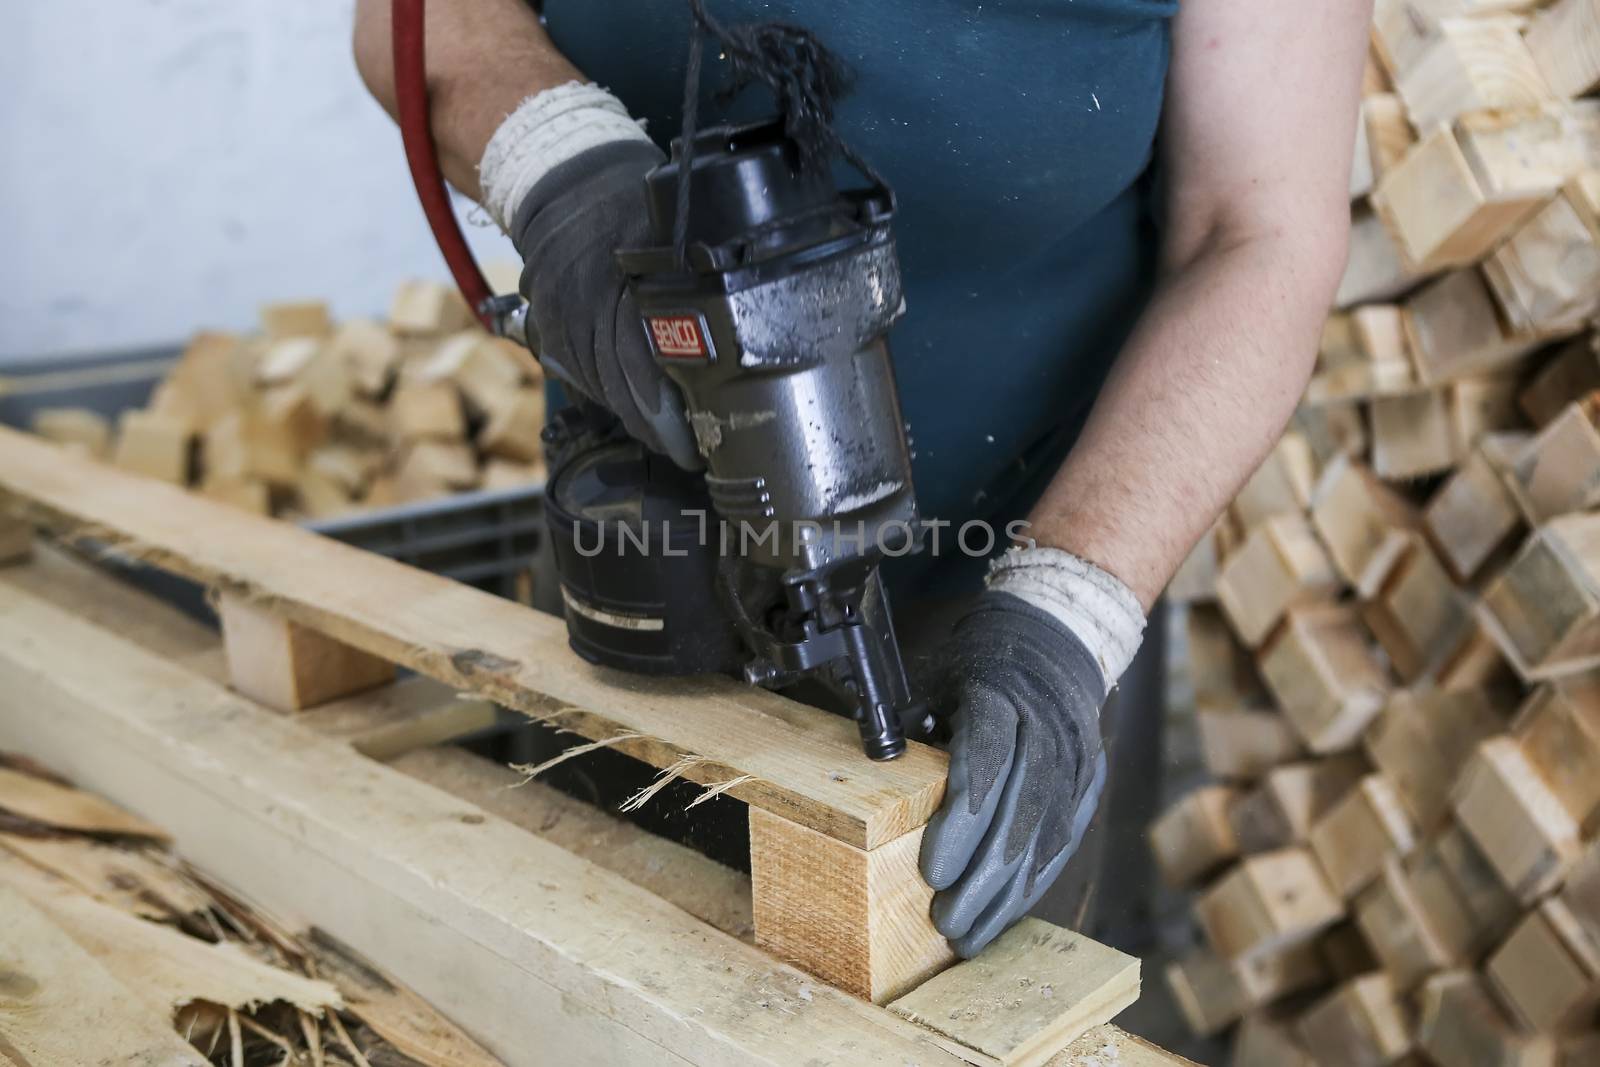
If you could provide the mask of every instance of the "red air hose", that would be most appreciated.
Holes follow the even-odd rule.
[[[417,193],[431,230],[455,282],[467,303],[487,329],[494,330],[493,316],[488,308],[492,293],[459,226],[439,164],[436,145],[432,136],[426,66],[425,0],[392,0],[392,39],[398,118],[405,152]]]

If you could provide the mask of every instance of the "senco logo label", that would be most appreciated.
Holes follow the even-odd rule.
[[[648,322],[651,335],[658,357],[669,359],[710,359],[710,351],[699,317],[694,315],[677,315],[648,318]]]

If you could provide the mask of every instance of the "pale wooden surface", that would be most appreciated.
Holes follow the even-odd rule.
[[[1104,1023],[1139,997],[1139,960],[1075,934],[1031,918],[1023,920],[996,939],[982,955],[952,967],[891,1004],[891,1010],[940,1034],[941,1042],[972,1063],[1028,1067],[1046,1062],[1061,1043],[1073,1041],[1089,1028]]]
[[[0,430],[0,486],[27,515],[75,537],[95,539],[138,558],[243,597],[258,606],[444,682],[539,716],[575,708],[561,723],[597,739],[631,731],[645,735],[615,747],[657,766],[668,766],[689,752],[704,757],[685,776],[712,785],[748,773],[753,779],[731,789],[732,796],[857,847],[874,848],[923,825],[943,796],[945,755],[915,743],[901,760],[876,764],[863,757],[853,722],[723,678],[646,679],[585,664],[568,650],[562,621],[284,524],[265,521],[171,487],[77,459],[15,431]]]
[[[921,878],[918,861],[922,835],[919,830],[869,852],[855,848],[758,809],[750,809],[750,849],[756,943],[779,959],[789,961],[853,994],[880,1003],[906,993],[955,959],[946,939],[932,925],[929,911],[934,893]]]
[[[283,711],[300,710],[379,686],[395,679],[394,665],[294,622],[274,616],[233,595],[224,594],[217,600],[232,687],[255,701]]]
[[[92,795],[60,786],[49,781],[0,766],[0,808],[48,827],[90,833],[123,834],[165,840],[164,830]]]
[[[32,1067],[78,1067],[135,1063],[163,1064],[172,1067],[206,1067],[207,1060],[178,1036],[167,1019],[134,998],[110,973],[22,895],[0,885],[0,1013],[0,1058],[13,1058]]]

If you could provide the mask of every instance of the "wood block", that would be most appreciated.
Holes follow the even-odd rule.
[[[192,339],[178,361],[152,395],[150,407],[186,421],[202,432],[223,416],[245,403],[254,371],[253,364],[246,366],[244,357],[250,348],[232,334],[202,331]]]
[[[1301,1042],[1319,1064],[1355,1067],[1381,1067],[1396,1061],[1410,1050],[1412,1043],[1412,1020],[1390,977],[1381,971],[1354,979],[1341,985],[1301,1015],[1297,1027]]]
[[[1309,851],[1299,848],[1292,848],[1246,857],[1195,900],[1196,915],[1212,947],[1224,957],[1235,962],[1268,956],[1310,940],[1341,917],[1344,908]]]
[[[317,448],[307,457],[307,469],[339,486],[347,496],[358,496],[382,465],[382,454],[342,444],[329,444]]]
[[[1256,788],[1238,797],[1229,809],[1229,817],[1239,849],[1249,853],[1264,852],[1304,842],[1308,836],[1312,825],[1358,782],[1366,770],[1365,762],[1357,752],[1288,764],[1272,769]]]
[[[1578,826],[1513,739],[1502,735],[1481,742],[1454,789],[1453,806],[1460,825],[1469,834],[1510,891],[1521,903],[1530,904],[1559,885],[1580,853]]]
[[[31,556],[33,537],[33,530],[30,524],[0,512],[0,566],[26,561]]]
[[[1573,866],[1561,891],[1559,897],[1576,924],[1577,931],[1591,952],[1600,952],[1600,839],[1587,844],[1582,854]]]
[[[1249,651],[1242,646],[1219,609],[1206,605],[1192,605],[1186,613],[1185,626],[1187,649],[1186,667],[1199,704],[1224,707],[1264,706],[1268,700]]]
[[[946,970],[888,1005],[893,1013],[928,1027],[935,1042],[973,1064],[1027,1067],[1041,1065],[1091,1027],[1107,1021],[1139,997],[1139,961],[1074,933],[1028,917],[999,937],[985,952]]]
[[[1407,855],[1415,845],[1415,832],[1393,786],[1382,775],[1372,774],[1364,778],[1311,826],[1308,841],[1335,891],[1347,899],[1356,895],[1381,873],[1385,859]]]
[[[1293,423],[1305,437],[1312,450],[1318,469],[1324,467],[1340,456],[1362,457],[1367,449],[1364,413],[1357,403],[1331,403],[1316,405],[1301,404],[1293,419]]]
[[[533,389],[518,389],[489,401],[490,417],[477,436],[477,445],[485,454],[522,463],[535,463],[543,460],[544,450],[541,434],[545,425],[545,400],[542,393]]]
[[[1592,395],[1570,405],[1549,422],[1513,457],[1505,483],[1529,525],[1536,525],[1570,512],[1586,510],[1600,503],[1600,429],[1596,428],[1597,396]]]
[[[496,490],[522,488],[545,482],[547,478],[547,469],[543,463],[518,463],[498,458],[491,458],[484,466],[480,485],[483,490]]]
[[[477,411],[486,413],[495,411],[505,402],[505,398],[519,389],[524,381],[526,364],[514,354],[519,348],[513,343],[487,334],[479,329],[470,329],[448,337],[431,356],[407,368],[407,379],[425,383],[452,382]]]
[[[403,440],[412,441],[431,439],[458,441],[465,437],[466,423],[457,389],[450,382],[420,383],[402,381],[395,389],[388,408],[389,425],[392,433]]]
[[[210,499],[216,500],[255,514],[266,516],[272,513],[270,487],[264,482],[250,477],[236,480],[209,481],[201,482],[200,493]]]
[[[1600,679],[1591,673],[1556,681],[1533,692],[1519,713],[1513,730],[1521,751],[1587,838],[1600,822]]]
[[[380,396],[387,391],[400,364],[402,350],[400,340],[385,327],[369,319],[358,319],[343,323],[330,341],[329,351],[334,358],[342,361],[350,373],[352,385],[356,392],[367,397]]]
[[[1311,520],[1338,571],[1363,599],[1375,595],[1391,570],[1408,548],[1419,519],[1414,508],[1360,463],[1347,457],[1338,457],[1325,468],[1313,492]]]
[[[1507,717],[1486,691],[1478,689],[1450,692],[1434,690],[1396,691],[1362,739],[1371,763],[1393,787],[1413,824],[1424,830],[1432,829],[1450,814],[1450,790],[1459,770],[1480,741],[1504,729]]]
[[[1484,263],[1485,276],[1512,329],[1523,332],[1557,330],[1580,324],[1595,311],[1600,291],[1600,233],[1596,232],[1594,207],[1595,183],[1600,176],[1593,171],[1568,183],[1568,187],[1524,223]]]
[[[933,892],[921,879],[917,864],[922,832],[915,831],[874,849],[865,851],[754,807],[749,811],[755,933],[756,943],[781,959],[786,960],[857,996],[880,1004],[906,993],[949,964],[955,956],[944,938],[933,928],[929,912]]]
[[[1309,942],[1257,960],[1231,964],[1206,947],[1195,948],[1166,967],[1165,978],[1190,1029],[1201,1036],[1217,1033],[1250,1011],[1326,980],[1326,971],[1315,945]]]
[[[119,433],[112,460],[118,467],[177,485],[187,485],[191,469],[191,454],[194,436],[190,423],[160,413],[134,410],[123,413],[119,421]]]
[[[1517,405],[1517,379],[1511,376],[1491,376],[1456,381],[1445,387],[1454,464],[1466,457],[1482,438],[1522,429],[1524,423]]]
[[[1420,995],[1417,1045],[1437,1067],[1555,1067],[1554,1049],[1548,1037],[1521,1034],[1490,993],[1484,980],[1472,971],[1458,970],[1435,975],[1425,984]]]
[[[388,683],[394,679],[394,665],[299,624],[284,620],[234,595],[223,592],[218,603],[230,679],[233,689],[263,704],[284,711],[302,709]]]
[[[1600,166],[1600,101],[1560,101],[1537,108],[1464,114],[1454,123],[1459,139],[1478,176],[1492,196],[1502,196],[1544,188],[1552,197],[1564,184],[1585,171]]]
[[[76,444],[94,458],[103,458],[108,454],[111,440],[111,426],[104,417],[86,408],[76,407],[52,407],[39,409],[33,416],[31,425],[33,433],[59,444]]]
[[[355,398],[334,416],[333,429],[335,438],[345,443],[364,448],[375,449],[387,448],[390,443],[388,416],[385,408],[376,402],[363,398]]]
[[[1374,181],[1381,179],[1394,168],[1416,141],[1416,133],[1410,124],[1403,102],[1397,94],[1385,93],[1363,97],[1361,115]]]
[[[1189,604],[1214,601],[1217,574],[1221,556],[1215,523],[1198,540],[1178,568],[1161,595],[1171,603]],[[1228,518],[1225,510],[1223,518]]]
[[[297,465],[301,458],[325,439],[328,433],[327,420],[303,383],[296,382],[271,388],[262,394],[258,408],[257,419],[263,433],[280,442],[295,455]]]
[[[1486,586],[1478,611],[1479,620],[1496,640],[1520,676],[1527,680],[1539,680],[1585,669],[1600,662],[1600,536],[1600,515],[1577,513],[1556,518],[1535,530],[1502,573]]]
[[[1238,550],[1231,554],[1222,565],[1217,582],[1217,599],[1235,632],[1247,646],[1259,647],[1290,606],[1331,598],[1338,592],[1337,573],[1306,518],[1298,512],[1274,516],[1253,529]]]
[[[1559,900],[1550,899],[1528,913],[1486,963],[1485,974],[1503,1002],[1529,1031],[1549,1033],[1577,1030],[1592,1024],[1594,1014],[1600,1007],[1600,976],[1589,953],[1568,939],[1573,920]]]
[[[294,381],[324,352],[326,343],[322,339],[311,337],[291,337],[270,343],[255,366],[254,377],[256,384],[263,386],[283,385]]]
[[[292,486],[299,473],[299,456],[293,442],[267,424],[256,412],[231,411],[214,423],[205,433],[202,440],[201,461],[204,484],[256,481],[286,488]]]
[[[1273,711],[1234,709],[1201,708],[1196,710],[1195,719],[1203,764],[1213,777],[1226,781],[1248,782],[1256,780],[1274,768],[1298,757],[1303,750],[1297,737],[1283,716]]]
[[[1409,263],[1396,240],[1375,213],[1364,207],[1353,212],[1346,267],[1336,294],[1336,308],[1347,308],[1357,304],[1394,298],[1404,293],[1426,277],[1428,273]]]
[[[1387,859],[1379,876],[1354,902],[1356,922],[1378,961],[1394,982],[1397,992],[1407,994],[1431,974],[1451,965],[1455,960],[1450,948],[1432,928],[1430,918],[1398,860]]]
[[[1441,19],[1432,38],[1410,66],[1396,78],[1396,91],[1405,103],[1412,125],[1425,130],[1469,111],[1503,110],[1536,106],[1554,98],[1514,20],[1503,18]]]
[[[1382,478],[1393,480],[1417,478],[1447,469],[1455,462],[1455,443],[1452,431],[1448,398],[1441,389],[1395,396],[1373,397],[1369,408],[1372,469]]]
[[[399,334],[415,336],[438,336],[457,332],[472,326],[476,321],[472,311],[454,287],[427,281],[406,281],[397,289],[390,309],[389,320],[391,328]]]
[[[1552,190],[1542,187],[1493,193],[1487,190],[1462,148],[1452,125],[1440,124],[1418,142],[1388,172],[1373,194],[1374,207],[1394,236],[1404,260],[1425,272],[1467,266],[1489,254],[1497,244],[1533,215],[1550,196]]]
[[[1244,1016],[1234,1033],[1230,1051],[1232,1067],[1315,1067],[1316,1062],[1298,1043],[1298,1037],[1290,1023],[1267,1012],[1260,1011]]]
[[[1310,446],[1300,434],[1290,431],[1285,433],[1239,492],[1232,504],[1235,516],[1247,531],[1271,518],[1287,513],[1303,513],[1309,504],[1314,465]]]
[[[1409,888],[1429,922],[1429,928],[1452,958],[1474,964],[1488,949],[1500,941],[1521,912],[1519,906],[1479,848],[1459,826],[1451,824],[1420,844],[1404,863]]]
[[[1600,85],[1600,9],[1590,0],[1557,0],[1533,19],[1524,36],[1528,50],[1553,92],[1566,97],[1581,97]]]
[[[1178,799],[1151,823],[1147,834],[1158,868],[1169,886],[1181,887],[1198,881],[1238,855],[1238,844],[1228,818],[1228,810],[1237,797],[1237,791],[1227,786],[1211,785],[1195,790]]]
[[[1424,287],[1407,299],[1405,306],[1408,337],[1418,379],[1428,386],[1492,372],[1512,365],[1550,338],[1546,334],[1516,333],[1506,327],[1481,270],[1473,267],[1449,272]]]
[[[336,481],[318,472],[308,469],[299,477],[295,491],[295,501],[299,512],[308,518],[319,519],[342,514],[352,510],[354,505],[351,495]]]
[[[1519,396],[1519,405],[1526,416],[1537,426],[1543,426],[1555,418],[1573,402],[1600,388],[1600,360],[1592,337],[1584,336],[1562,346],[1540,370]]]
[[[410,446],[396,473],[397,488],[403,499],[420,499],[474,487],[479,479],[476,464],[470,448],[465,443],[436,440],[421,440]]]
[[[1383,706],[1390,681],[1353,607],[1292,608],[1283,627],[1264,648],[1259,665],[1266,683],[1289,722],[1312,752],[1327,753],[1350,747]]]
[[[1414,682],[1437,671],[1465,641],[1473,625],[1467,597],[1456,587],[1425,541],[1418,537],[1375,596],[1362,606],[1362,617],[1387,653],[1395,673],[1405,682]]]
[[[264,305],[260,308],[260,319],[265,333],[274,340],[297,337],[327,337],[333,333],[332,321],[327,305],[321,301],[307,300],[305,301],[283,302]]]
[[[1460,466],[1430,499],[1423,515],[1424,528],[1441,561],[1457,581],[1467,582],[1523,529],[1523,521],[1515,500],[1498,471],[1481,449],[1473,449]]]
[[[1307,388],[1305,398],[1307,404],[1319,405],[1411,391],[1417,387],[1414,372],[1407,350],[1401,309],[1395,304],[1367,304],[1330,317],[1316,373]],[[1342,322],[1346,324],[1348,337],[1343,337],[1337,327]]]

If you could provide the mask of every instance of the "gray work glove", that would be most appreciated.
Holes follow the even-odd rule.
[[[574,389],[616,415],[629,435],[688,470],[702,467],[679,391],[656,364],[639,314],[613,255],[617,249],[638,249],[651,244],[644,176],[665,158],[653,144],[637,139],[598,144],[555,166],[536,182],[520,203],[510,226],[511,237],[526,265],[519,286],[529,305],[529,344],[547,367]]]
[[[927,826],[921,850],[921,873],[937,892],[932,908],[933,923],[962,957],[970,958],[1031,909],[1076,851],[1096,808],[1107,775],[1098,717],[1106,692],[1101,666],[1079,638],[1055,616],[1009,593],[990,589],[955,627],[946,655],[949,673],[943,701],[953,725],[948,788],[943,805]]]

